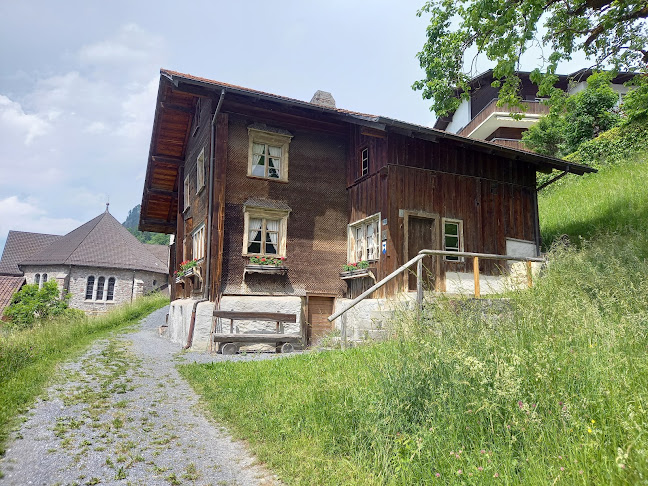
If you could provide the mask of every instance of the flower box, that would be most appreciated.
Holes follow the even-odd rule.
[[[360,278],[371,278],[375,281],[376,280],[374,272],[376,270],[373,268],[365,268],[363,269],[359,269],[351,271],[346,271],[340,272],[340,278],[343,280],[355,279]]]
[[[284,266],[264,265],[250,264],[246,264],[244,273],[253,273],[268,274],[272,275],[275,274],[282,275],[287,274],[288,268]]]

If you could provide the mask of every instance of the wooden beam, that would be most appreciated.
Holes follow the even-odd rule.
[[[145,218],[141,218],[140,221],[140,225],[149,225],[160,226],[166,228],[172,229],[176,229],[176,224],[163,220],[159,219]]]
[[[145,192],[148,194],[160,196],[172,197],[172,198],[178,194],[174,191],[167,190],[154,188],[145,188]]]
[[[473,263],[474,285],[474,292],[475,298],[479,299],[480,297],[480,292],[479,269],[479,259],[476,255],[474,258],[473,256]]]
[[[161,102],[160,101],[159,106],[161,109],[193,114],[193,108],[181,105],[179,105],[167,102]]]
[[[151,161],[154,163],[158,163],[169,164],[173,165],[178,166],[184,163],[184,158],[163,156],[153,155],[155,156],[151,156]]]

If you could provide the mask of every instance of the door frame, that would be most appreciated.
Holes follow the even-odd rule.
[[[440,216],[438,213],[434,213],[418,210],[403,210],[404,224],[403,223],[404,233],[404,244],[403,251],[404,259],[403,264],[409,261],[415,255],[409,256],[409,217],[415,217],[421,219],[429,219],[433,220],[434,235],[438,246],[440,245],[440,240],[441,236],[440,231]],[[436,262],[435,275],[436,273],[435,284],[435,288],[438,289],[441,281],[441,259],[437,257]],[[409,293],[409,271],[403,272],[404,277],[403,282],[405,291]]]
[[[330,293],[307,292],[306,295],[304,310],[304,321],[305,325],[304,327],[303,334],[305,346],[310,346],[312,326],[309,320],[309,301],[310,297],[324,297],[333,299],[333,311],[335,311],[335,303],[338,297],[338,294]],[[331,324],[333,328],[335,328],[335,324],[332,322]]]

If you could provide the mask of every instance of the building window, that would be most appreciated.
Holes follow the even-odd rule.
[[[292,135],[263,131],[252,128],[248,128],[249,136],[249,149],[248,176],[263,178],[267,179],[288,181],[288,149]]]
[[[184,201],[183,210],[186,211],[190,206],[190,180],[189,176],[187,176],[184,181],[184,191],[183,195],[184,197]]]
[[[205,151],[204,146],[196,160],[196,195],[204,188],[205,184]]]
[[[244,213],[244,231],[243,256],[269,256],[286,257],[286,234],[287,222],[289,211],[259,208],[246,207]]]
[[[380,230],[379,228],[380,214],[378,213],[348,226],[348,261],[355,263],[365,260],[370,261],[379,259],[379,252]]]
[[[85,298],[87,300],[91,300],[93,299],[94,287],[95,278],[94,276],[90,276],[87,278],[87,282]]]
[[[201,259],[205,257],[205,225],[201,224],[196,230],[192,232],[192,258],[197,260]]]
[[[197,98],[194,111],[192,124],[193,128],[193,131],[192,136],[196,135],[200,127],[201,112],[202,108],[201,103],[201,98]]]
[[[44,274],[42,274],[40,285],[42,287],[43,284],[47,282],[48,276],[45,272]]]
[[[103,276],[98,278],[97,283],[96,297],[95,300],[103,300],[104,286],[105,282],[105,278]]]
[[[106,295],[106,300],[109,301],[113,301],[114,299],[115,278],[111,277],[108,279],[108,283]]]
[[[368,148],[364,148],[361,153],[361,176],[366,176],[369,172],[369,150]]]
[[[444,250],[447,251],[460,252],[464,251],[463,246],[463,222],[460,220],[443,218],[443,234]],[[450,255],[445,255],[443,260],[450,261],[463,261],[462,257]]]
[[[34,284],[39,285],[39,289],[40,287],[40,274],[35,274],[34,279]]]

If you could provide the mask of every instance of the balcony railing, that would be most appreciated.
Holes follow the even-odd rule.
[[[527,109],[523,112],[518,108],[506,105],[497,107],[497,103],[498,99],[496,98],[489,103],[465,126],[457,132],[459,135],[468,136],[480,125],[494,113],[515,113],[541,115],[545,115],[549,113],[549,107],[541,101],[522,101],[523,106]]]

